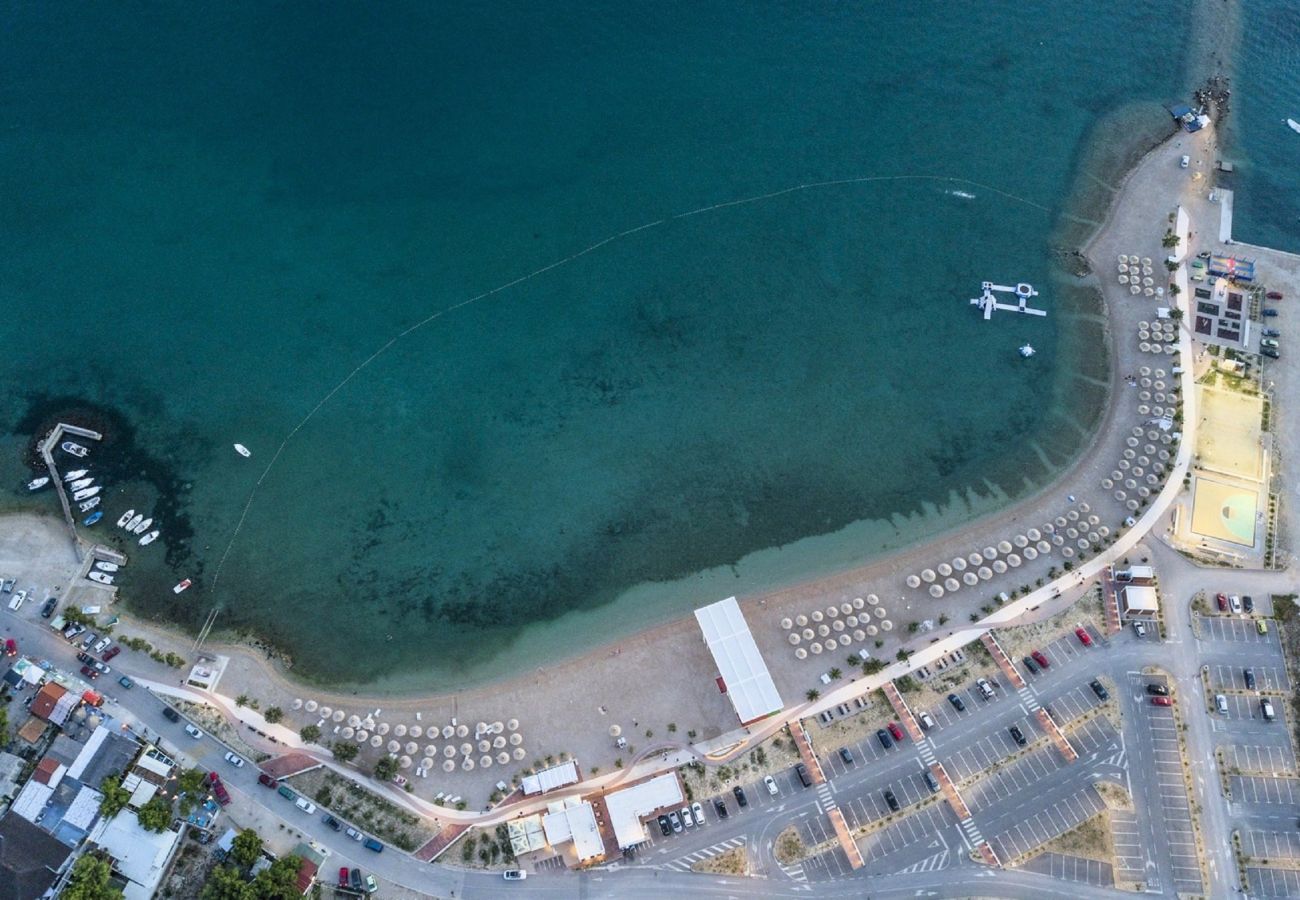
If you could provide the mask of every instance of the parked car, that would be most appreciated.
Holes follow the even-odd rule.
[[[1261,336],[1269,338],[1279,338],[1281,334],[1280,330],[1272,328],[1263,328],[1261,331]]]
[[[1270,699],[1266,698],[1262,698],[1260,703],[1263,716],[1266,721],[1273,721],[1275,717],[1275,712]]]
[[[1278,310],[1274,308],[1266,308],[1268,307],[1262,309],[1263,316],[1268,318],[1277,317],[1279,314]]]
[[[681,833],[684,829],[681,819],[677,812],[669,812],[668,818],[672,831],[676,833]]]
[[[1248,667],[1242,670],[1246,688],[1253,691],[1256,687],[1256,678],[1252,668]]]
[[[994,691],[992,686],[986,678],[978,678],[976,684],[980,692],[981,697],[985,700],[991,699],[994,695]]]
[[[1257,619],[1255,622],[1257,633],[1261,635],[1265,635],[1268,633],[1269,629],[1267,620],[1263,619]]]
[[[887,750],[891,748],[894,743],[885,729],[882,728],[877,730],[876,735],[883,748]]]
[[[1280,349],[1280,344],[1277,339],[1269,338],[1263,338],[1260,343],[1262,348]]]
[[[132,689],[135,683],[129,676],[123,675],[118,679],[118,683],[125,689]]]
[[[89,665],[95,660],[87,653],[83,651],[77,653],[76,656],[77,660],[84,665]]]
[[[679,812],[679,814],[685,827],[693,827],[695,824],[694,818],[689,805],[683,807]]]
[[[357,842],[362,842],[365,838],[365,834],[350,826],[346,826],[343,833],[349,838]]]
[[[1280,353],[1277,348],[1265,347],[1261,350],[1262,355],[1275,360],[1280,359]]]
[[[1266,293],[1266,299],[1273,300],[1283,300],[1283,293],[1276,291],[1270,291]]]
[[[935,721],[931,715],[927,712],[921,712],[918,717],[918,720],[921,728],[928,731],[935,726]]]
[[[662,836],[667,837],[671,835],[673,830],[671,825],[667,817],[662,815],[657,818],[657,820]]]
[[[1032,659],[1044,670],[1050,668],[1050,663],[1047,657],[1039,650],[1034,650],[1031,654]]]
[[[108,674],[112,668],[97,660],[91,663],[91,667],[100,674]]]
[[[350,875],[350,880],[351,888],[355,891],[361,891],[362,883],[361,871],[357,868],[352,868]]]
[[[521,881],[526,879],[528,873],[524,870],[514,869],[503,871],[503,879],[510,881]]]
[[[231,751],[227,751],[224,755],[224,759],[233,766],[237,768],[242,768],[245,763],[243,759]]]
[[[364,879],[365,883],[364,890],[367,895],[376,893],[378,889],[377,881],[373,875],[367,874]],[[520,872],[521,879],[527,876],[522,870],[512,870]],[[507,879],[511,881],[516,879]]]
[[[1226,715],[1228,711],[1228,706],[1226,696],[1220,693],[1215,695],[1215,702],[1216,710],[1221,714]]]
[[[87,632],[81,637],[80,645],[83,650],[88,649],[99,639],[98,635],[93,632]]]
[[[1093,641],[1091,636],[1085,628],[1080,626],[1075,629],[1075,634],[1083,646],[1088,647],[1092,646]]]
[[[91,680],[97,679],[99,675],[98,671],[87,665],[82,665],[80,671],[80,673],[85,677]]]
[[[1243,609],[1248,613],[1253,613],[1255,608],[1253,597],[1249,595],[1242,596]]]
[[[890,722],[887,727],[891,735],[895,740],[900,742],[904,740],[905,734],[899,723],[895,722]]]
[[[369,837],[363,842],[363,846],[367,849],[373,852],[382,852],[384,848],[383,844],[373,837]]]
[[[733,788],[733,794],[739,806],[743,808],[749,804],[745,792],[741,786],[738,785]]]
[[[691,810],[694,818],[697,825],[704,825],[705,823],[702,804],[697,801],[691,804]]]
[[[1216,593],[1216,600],[1219,611],[1224,612],[1228,611],[1228,600],[1226,595],[1222,593]]]
[[[769,775],[764,777],[764,784],[770,795],[778,795],[778,788],[774,779],[772,776]]]
[[[58,599],[54,597],[49,597],[45,602],[42,607],[40,614],[42,618],[50,619],[57,607]]]
[[[193,724],[187,723],[184,728],[185,732],[195,740],[201,739],[203,736],[203,732],[195,726]]]
[[[162,715],[170,721],[175,723],[180,721],[180,717],[176,710],[168,706],[164,706],[162,709]]]
[[[4,654],[7,656],[16,656],[18,653],[18,646],[16,640],[13,638],[6,638],[4,646]]]
[[[806,765],[801,762],[795,765],[795,772],[801,783],[806,788],[811,786],[812,782]]]
[[[848,747],[841,747],[839,750],[839,757],[845,765],[854,765],[854,759],[851,752]]]
[[[278,779],[263,771],[258,774],[258,782],[264,786],[273,789],[277,788],[279,785]],[[351,836],[351,829],[349,829],[349,836]]]
[[[898,801],[892,790],[885,789],[883,796],[890,810],[895,812],[899,811],[900,806]]]
[[[1023,658],[1022,662],[1026,669],[1031,674],[1037,674],[1041,671],[1039,666],[1029,655]]]
[[[965,705],[963,700],[954,693],[951,693],[947,695],[948,702],[959,712],[965,710]]]
[[[1152,705],[1168,707],[1174,705],[1172,698],[1167,696],[1153,696],[1151,700]]]
[[[100,655],[111,643],[111,637],[106,636],[97,641],[94,646],[93,652]]]
[[[209,788],[217,800],[223,807],[230,803],[231,799],[219,775],[215,772],[210,772],[208,778],[209,784]]]
[[[1230,595],[1229,600],[1230,608],[1233,613],[1240,613],[1242,609],[1240,598],[1238,595]]]
[[[1189,155],[1183,155],[1180,159],[1180,167],[1184,169],[1188,168],[1190,163],[1190,159]]]
[[[1154,683],[1146,684],[1146,691],[1149,695],[1162,696],[1168,696],[1170,693],[1168,687],[1162,684]]]
[[[1102,683],[1097,679],[1095,679],[1090,682],[1090,686],[1094,693],[1100,700],[1105,701],[1109,699],[1109,693]]]
[[[1135,634],[1140,638],[1145,637],[1146,633],[1146,628],[1143,622],[1139,620],[1134,620],[1133,623]]]
[[[1009,727],[1009,733],[1017,745],[1023,747],[1027,745],[1027,740],[1021,729],[1015,725]]]
[[[937,793],[940,789],[940,785],[938,780],[929,769],[923,771],[924,780],[932,793]]]
[[[730,815],[724,801],[720,798],[714,798],[713,802],[715,810],[720,819],[725,819]]]
[[[349,876],[350,872],[349,867],[340,867],[338,878],[338,886],[344,888],[348,888],[350,884]]]
[[[103,653],[102,658],[106,663],[120,654],[121,650],[120,646],[114,645]]]
[[[15,611],[19,610],[27,598],[27,591],[23,590],[20,590],[13,595],[8,605],[8,609]]]
[[[331,814],[327,813],[322,818],[322,822],[333,831],[340,831],[342,827],[340,821]]]

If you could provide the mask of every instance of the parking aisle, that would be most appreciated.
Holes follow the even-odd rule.
[[[1037,872],[1064,881],[1087,884],[1099,887],[1112,887],[1114,883],[1112,868],[1109,864],[1087,858],[1048,852],[1035,857],[1020,868],[1026,871]]]
[[[1246,870],[1250,888],[1250,896],[1264,898],[1293,898],[1300,897],[1300,870],[1290,869],[1252,867]]]
[[[1276,746],[1246,745],[1229,745],[1222,748],[1225,762],[1228,766],[1246,774],[1285,775],[1296,775],[1294,755],[1289,743]]]
[[[1113,874],[1117,882],[1138,882],[1144,879],[1145,863],[1139,825],[1135,812],[1124,810],[1112,810],[1110,814],[1112,839],[1115,849],[1116,869]]]
[[[1247,687],[1244,666],[1220,663],[1207,665],[1211,689],[1217,692],[1233,691],[1258,693],[1286,693],[1290,688],[1289,678],[1283,665],[1254,664],[1249,667],[1257,681],[1253,689]]]
[[[1300,778],[1279,778],[1263,776],[1246,776],[1234,775],[1229,777],[1229,787],[1234,801],[1252,804],[1269,805],[1278,805],[1282,804],[1300,807]]]
[[[869,871],[879,873],[894,873],[921,863],[960,843],[954,817],[940,805],[935,804],[905,816],[859,841],[859,848]]]
[[[1196,626],[1202,640],[1214,644],[1252,644],[1267,645],[1278,649],[1279,643],[1275,628],[1267,633],[1260,635],[1254,619],[1220,616],[1196,616]]]
[[[1250,858],[1274,861],[1300,862],[1300,835],[1293,831],[1268,831],[1256,829],[1246,829],[1241,832],[1242,852]]]

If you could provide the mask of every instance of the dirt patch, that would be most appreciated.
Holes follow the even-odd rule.
[[[1115,783],[1107,781],[1099,781],[1093,785],[1099,796],[1109,810],[1133,811],[1135,807],[1132,798],[1126,789]]]
[[[290,777],[288,781],[299,793],[311,799],[320,806],[401,849],[411,852],[431,839],[440,826],[437,821],[430,823],[326,768],[321,767]]]
[[[778,863],[782,865],[792,865],[806,858],[808,851],[796,827],[792,825],[783,830],[778,836],[775,842],[774,855]]]
[[[1103,810],[1072,829],[1040,846],[1021,862],[1047,852],[1052,852],[1090,859],[1116,866],[1114,846],[1109,811]]]
[[[235,752],[256,764],[268,759],[270,755],[252,747],[242,740],[236,728],[231,725],[225,717],[217,708],[208,704],[179,700],[172,700],[172,705],[189,718],[204,731],[230,746]]]
[[[215,848],[215,842],[204,845],[199,844],[192,838],[198,832],[190,831],[182,843],[171,871],[162,886],[160,896],[174,900],[197,900],[201,895],[204,884],[217,864],[216,860],[211,851]]]
[[[787,729],[783,729],[777,734],[729,764],[713,767],[707,767],[701,763],[692,763],[679,768],[685,784],[688,802],[729,790],[734,785],[753,780],[792,767],[801,760],[798,751]]]
[[[1095,623],[1105,622],[1101,588],[1098,583],[1077,602],[1051,618],[1044,621],[996,631],[996,638],[1008,656],[1014,661],[1074,630],[1078,622],[1090,620]]]
[[[749,862],[748,855],[744,847],[738,847],[694,863],[691,871],[710,874],[731,875],[745,876],[749,874]]]

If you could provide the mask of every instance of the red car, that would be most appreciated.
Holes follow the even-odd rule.
[[[338,886],[346,889],[350,887],[349,878],[349,871],[348,867],[340,867],[338,878]]]
[[[1047,657],[1040,650],[1036,650],[1031,653],[1031,656],[1038,665],[1045,669],[1050,668],[1050,663]]]
[[[1091,637],[1087,630],[1081,626],[1076,628],[1075,632],[1076,636],[1085,647],[1091,646],[1093,642]]]
[[[103,653],[102,658],[104,662],[109,662],[121,652],[119,645],[114,645]]]
[[[219,775],[215,772],[209,772],[209,785],[212,792],[219,803],[223,806],[227,805],[232,801]]]
[[[259,783],[269,788],[274,789],[278,788],[279,784],[278,779],[264,772],[260,772],[258,778]]]
[[[1283,300],[1283,293],[1276,291],[1270,291],[1266,293],[1266,298],[1270,300]]]
[[[1228,599],[1224,593],[1217,593],[1216,598],[1219,611],[1228,611]]]
[[[892,722],[888,726],[889,731],[896,741],[902,741],[904,738],[904,733],[898,723]]]
[[[4,651],[6,656],[16,656],[18,652],[18,646],[16,642],[12,637],[5,640],[5,646]]]
[[[89,666],[83,665],[80,670],[80,673],[85,677],[91,680],[98,678],[99,672]]]
[[[1152,696],[1151,701],[1152,705],[1169,707],[1175,704],[1172,698],[1167,696]]]

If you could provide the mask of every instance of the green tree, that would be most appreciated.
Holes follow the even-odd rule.
[[[248,705],[250,698],[245,694],[241,694],[236,697],[235,702],[237,707],[243,707]]]
[[[332,751],[335,758],[341,762],[348,762],[355,758],[359,751],[359,746],[355,743],[344,741],[335,741],[332,746]]]
[[[320,738],[321,734],[320,728],[314,724],[309,724],[300,729],[300,736],[305,743],[314,743]]]
[[[842,677],[842,671],[838,667],[834,667],[829,670],[829,675],[833,680],[837,680]]]
[[[274,706],[267,709],[264,714],[264,717],[267,722],[273,724],[280,722],[283,717],[283,710],[277,706]]]
[[[298,892],[296,883],[301,861],[298,856],[286,856],[278,859],[269,867],[258,874],[253,883],[254,895],[261,900],[297,900],[302,895]]]
[[[815,701],[821,695],[818,689],[812,688],[807,691],[805,696],[808,701]]]
[[[876,673],[884,669],[887,665],[881,659],[872,658],[863,662],[862,667],[863,674],[868,676]]]
[[[121,786],[122,776],[118,773],[107,775],[102,781],[99,787],[102,797],[99,809],[101,815],[105,817],[111,817],[125,808],[131,796],[130,792]]]
[[[376,762],[374,769],[374,776],[381,781],[387,781],[391,780],[398,770],[398,762],[396,758],[390,755],[385,755]]]
[[[148,831],[160,833],[168,827],[172,818],[171,804],[160,796],[156,796],[137,811],[137,819],[141,827]]]
[[[263,842],[258,832],[252,829],[243,829],[235,837],[233,841],[230,855],[234,862],[246,870],[252,867],[261,854],[263,847]]]
[[[92,853],[85,853],[73,865],[68,881],[60,895],[60,900],[121,900],[124,894],[110,885],[111,868],[107,859],[100,855]]]
[[[0,747],[7,746],[9,741],[7,709],[0,706]]]
[[[197,768],[193,768],[182,771],[177,780],[178,790],[185,793],[194,794],[206,793],[207,775],[205,771]]]
[[[256,900],[257,895],[253,887],[236,868],[229,866],[219,866],[211,870],[200,895],[201,900]]]

